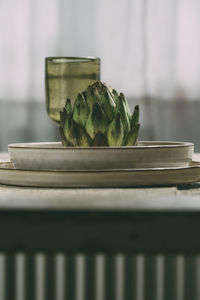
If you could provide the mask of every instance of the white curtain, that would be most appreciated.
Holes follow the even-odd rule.
[[[16,115],[21,127],[29,128],[26,137],[34,138],[33,129],[35,125],[35,139],[38,139],[39,123],[46,118],[46,129],[50,121],[44,111],[40,121],[36,123],[30,112],[30,107],[27,103],[37,102],[44,106],[44,57],[49,56],[97,56],[101,58],[102,62],[101,79],[109,83],[118,90],[123,92],[131,99],[147,97],[155,99],[170,100],[182,99],[193,100],[199,99],[200,87],[200,0],[41,0],[0,0],[0,106],[3,101],[7,108],[10,103],[26,103],[25,119],[22,118],[23,113]],[[4,126],[7,119],[6,114],[1,109],[0,126]],[[5,134],[1,133],[0,142],[1,142]],[[15,133],[12,132],[11,139]]]
[[[102,79],[110,83],[130,96],[139,96],[146,94],[155,97],[170,99],[177,97],[198,98],[200,93],[200,0],[194,0],[99,0],[7,0],[0,0],[0,30],[1,34],[0,53],[1,58],[0,67],[0,99],[28,100],[33,99],[44,100],[44,57],[57,55],[92,56],[99,56],[102,60]]]

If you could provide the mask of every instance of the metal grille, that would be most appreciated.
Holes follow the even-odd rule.
[[[176,256],[165,256],[161,255],[153,256],[146,256],[142,255],[128,256],[121,254],[110,256],[99,254],[94,256],[57,254],[53,255],[47,255],[43,254],[27,255],[20,253],[12,255],[0,254],[0,300],[89,300],[190,300],[200,300],[200,256],[192,256],[188,257],[180,255]]]

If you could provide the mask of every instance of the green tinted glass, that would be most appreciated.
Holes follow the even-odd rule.
[[[47,57],[45,60],[45,79],[46,101],[46,107],[49,117],[58,124],[60,119],[60,111],[64,106],[67,98],[70,98],[72,103],[73,104],[78,93],[84,90],[87,86],[100,79],[100,58],[80,57]]]

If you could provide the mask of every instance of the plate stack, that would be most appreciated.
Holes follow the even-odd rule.
[[[0,183],[5,184],[24,186],[53,187],[127,187],[176,185],[200,181],[200,163],[192,161],[194,146],[192,143],[177,142],[158,142],[140,141],[137,146],[127,147],[64,147],[59,143],[34,143],[12,144],[8,146],[10,157],[10,162],[0,164]]]

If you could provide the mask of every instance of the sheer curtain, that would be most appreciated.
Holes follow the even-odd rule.
[[[80,56],[99,56],[102,60],[101,78],[126,94],[132,104],[136,102],[141,103],[144,136],[148,138],[171,138],[175,138],[171,132],[170,125],[178,116],[181,136],[182,122],[185,123],[186,113],[192,111],[190,117],[194,119],[194,114],[200,109],[198,100],[200,92],[200,0],[84,0],[42,0],[1,0],[0,5],[0,34],[1,38],[0,49],[1,60],[0,65],[0,127],[0,148],[4,150],[8,142],[38,140],[53,140],[57,138],[57,129],[47,117],[44,105],[44,57],[49,56],[69,55]],[[170,122],[161,124],[162,130],[158,131],[159,116],[167,120],[172,117]],[[187,129],[185,139],[191,134]],[[190,105],[185,100],[196,103]]]

